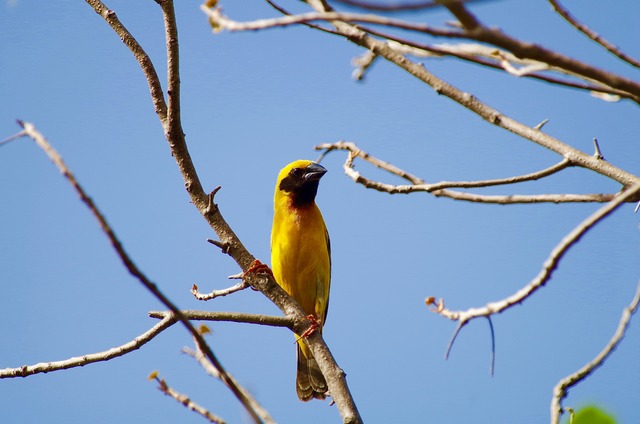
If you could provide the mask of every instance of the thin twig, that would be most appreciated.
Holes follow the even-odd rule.
[[[147,80],[155,110],[161,121],[166,120],[167,114],[167,106],[164,97],[159,77],[150,58],[142,47],[121,22],[114,11],[109,9],[99,0],[85,0],[93,9],[99,15],[105,20],[131,52],[137,61]]]
[[[503,32],[498,28],[486,26],[480,23],[474,15],[466,9],[463,3],[445,5],[463,25],[466,29],[465,33],[467,38],[491,44],[505,49],[522,58],[532,59],[567,70],[589,80],[593,80],[615,89],[625,91],[634,96],[636,103],[640,98],[640,83],[630,79],[590,65],[581,61],[548,49],[538,44],[519,40]]]
[[[640,61],[626,54],[617,46],[604,38],[574,17],[558,0],[549,0],[550,3],[555,11],[576,29],[620,59],[635,67],[640,67]]]
[[[624,308],[617,328],[612,337],[600,353],[596,357],[574,373],[560,380],[554,388],[551,403],[551,424],[558,424],[563,411],[562,402],[567,395],[568,390],[582,381],[602,365],[621,342],[631,321],[632,316],[637,310],[640,303],[640,283],[630,304]]]
[[[517,183],[534,180],[549,176],[562,170],[571,165],[571,160],[566,158],[557,164],[542,170],[533,173],[501,179],[457,182],[446,181],[430,184],[419,178],[387,162],[381,160],[358,148],[354,143],[340,141],[335,143],[328,143],[315,146],[316,150],[347,150],[349,153],[343,166],[346,175],[350,177],[353,181],[366,187],[391,194],[407,194],[415,192],[425,192],[430,193],[437,197],[446,197],[458,200],[482,203],[501,204],[546,203],[607,202],[615,197],[611,194],[552,194],[530,195],[483,195],[446,189],[446,187],[467,188],[474,188]],[[354,161],[358,157],[375,166],[412,183],[408,185],[398,185],[388,184],[372,180],[362,176],[359,172],[354,170]]]
[[[234,381],[237,387],[239,387],[242,392],[251,405],[252,409],[256,412],[262,421],[266,424],[275,424],[275,421],[268,412],[245,387],[240,384],[231,374],[227,373],[226,379],[227,378]],[[183,352],[195,359],[208,374],[217,379],[222,379],[221,372],[208,360],[199,347],[199,346],[196,342],[196,350],[194,351],[184,348]]]
[[[339,35],[336,31],[329,28],[326,28],[322,26],[307,22],[302,24],[308,27],[319,30],[330,34]],[[276,10],[286,16],[291,16],[292,14],[281,6],[276,3],[272,0],[266,0],[267,3]]]
[[[466,322],[479,317],[485,317],[503,312],[513,306],[523,302],[550,280],[553,272],[566,253],[585,233],[624,203],[635,197],[640,191],[640,183],[639,183],[618,194],[613,200],[604,205],[583,221],[561,240],[559,244],[552,250],[549,256],[543,264],[541,271],[525,286],[514,294],[502,300],[490,303],[483,307],[470,309],[462,311],[454,311],[443,307],[431,308],[432,311],[446,318],[459,322]]]
[[[434,8],[438,8],[444,6],[445,1],[427,1],[403,3],[386,4],[382,3],[370,3],[357,0],[332,0],[335,2],[344,4],[352,7],[388,13],[393,12],[401,12],[423,10]],[[479,0],[450,0],[449,2],[461,1],[468,2]]]
[[[155,372],[151,378],[158,383],[158,389],[166,395],[174,399],[190,410],[198,414],[212,423],[217,424],[225,424],[226,422],[220,417],[210,412],[210,411],[196,403],[187,396],[176,391],[169,386],[165,379],[160,379]]]
[[[217,31],[222,30],[226,30],[231,32],[244,31],[255,31],[301,24],[306,24],[315,21],[325,21],[329,22],[336,21],[365,23],[374,24],[425,33],[430,35],[459,38],[465,38],[460,31],[434,27],[430,25],[409,22],[402,20],[384,17],[378,15],[341,12],[313,12],[296,15],[288,15],[280,18],[262,19],[246,22],[241,22],[235,21],[222,14],[222,10],[220,7],[210,8],[205,5],[201,5],[201,9],[208,17],[213,26]]]
[[[78,357],[74,357],[64,360],[23,366],[16,368],[8,368],[0,370],[0,379],[6,378],[25,377],[36,374],[45,373],[83,366],[96,362],[107,361],[126,354],[138,349],[151,340],[167,328],[176,323],[175,315],[171,312],[166,312],[163,316],[161,321],[159,322],[146,332],[127,343],[102,352],[87,354]]]
[[[250,286],[243,280],[237,284],[226,289],[214,290],[209,293],[204,294],[199,292],[196,284],[193,285],[191,291],[192,295],[197,299],[202,301],[206,301],[211,300],[218,297],[222,297],[245,289]]]

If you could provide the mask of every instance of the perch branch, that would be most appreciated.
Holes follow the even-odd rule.
[[[623,309],[623,312],[616,330],[612,337],[600,353],[596,357],[574,373],[560,380],[554,388],[551,403],[551,424],[558,424],[560,420],[560,416],[563,412],[562,401],[567,395],[568,390],[582,381],[602,365],[620,343],[624,337],[633,315],[637,310],[640,303],[640,285],[639,283],[634,297],[629,305]]]
[[[292,329],[295,323],[294,319],[287,317],[235,312],[211,311],[189,310],[182,310],[182,314],[190,320],[201,321],[220,321],[255,324],[278,327],[284,327]],[[172,312],[167,311],[149,311],[150,318],[163,319]]]
[[[166,118],[158,114],[173,156],[183,178],[186,190],[193,204],[217,235],[221,246],[225,246],[226,253],[230,255],[244,272],[248,269],[255,260],[223,217],[214,199],[215,191],[209,195],[205,193],[190,155],[184,134],[179,125],[180,115],[177,110],[167,115],[177,121],[166,123]],[[346,374],[338,365],[320,334],[317,332],[309,336],[306,340],[324,375],[333,399],[345,423],[361,423],[362,421],[346,382]],[[307,331],[308,323],[306,315],[292,298],[268,275],[250,276],[246,280],[252,288],[258,290],[278,306],[285,315],[295,320],[293,331],[299,335]],[[165,19],[165,26],[170,25],[175,19],[172,0],[156,0],[161,4]],[[172,46],[171,40],[167,40],[167,59],[178,56],[177,48]],[[217,365],[217,359],[202,340],[206,357]],[[162,101],[160,92],[152,89],[151,93],[154,104]],[[259,418],[252,409],[247,409],[254,420],[259,423]],[[177,35],[167,28],[166,33],[175,38],[175,46],[177,46]],[[174,92],[179,84],[179,77],[168,83],[174,85]],[[188,329],[196,339],[201,336],[192,327]],[[99,0],[91,0],[90,4],[98,4],[105,8]],[[171,70],[177,66],[177,62],[167,64]],[[242,394],[235,389],[234,394],[242,400]],[[177,96],[171,105],[178,105],[180,100]]]

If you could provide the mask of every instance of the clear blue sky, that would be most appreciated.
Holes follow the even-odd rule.
[[[328,170],[317,197],[332,237],[333,275],[331,299],[325,337],[347,379],[366,422],[548,423],[550,394],[556,382],[594,357],[610,338],[638,283],[638,216],[628,204],[587,234],[562,262],[550,283],[522,305],[494,318],[497,346],[495,376],[489,376],[490,337],[486,321],[473,322],[460,335],[447,362],[442,357],[455,325],[427,310],[425,296],[443,297],[451,309],[473,308],[511,295],[536,275],[553,246],[599,205],[490,206],[456,202],[424,195],[390,196],[357,186],[342,173],[343,153],[331,153],[322,163]],[[178,2],[182,71],[183,125],[194,161],[206,190],[222,185],[217,199],[223,213],[252,254],[268,262],[273,188],[278,169],[294,159],[318,157],[313,145],[344,139],[431,182],[505,177],[545,168],[561,159],[546,150],[491,126],[389,64],[377,62],[363,84],[351,80],[351,59],[363,51],[345,40],[304,28],[277,29],[258,33],[212,34],[197,2]],[[0,5],[0,140],[18,131],[15,118],[31,121],[46,135],[99,206],[140,268],[182,308],[279,313],[261,294],[250,291],[199,304],[188,292],[195,282],[203,291],[230,286],[227,276],[239,272],[233,261],[204,241],[214,235],[188,199],[151,104],[145,79],[133,58],[112,31],[84,2],[5,0]],[[57,360],[104,350],[129,341],[156,323],[146,313],[161,306],[124,270],[96,223],[60,174],[31,142],[24,140],[0,147],[0,368]],[[170,385],[231,422],[247,422],[240,406],[222,384],[208,377],[180,349],[193,343],[177,325],[138,351],[115,360],[61,372],[0,381],[2,423],[204,422],[200,418],[160,393],[146,375],[157,369]],[[508,76],[447,59],[424,62],[438,76],[531,126],[548,117],[547,132],[589,153],[597,136],[607,161],[638,174],[640,122],[637,107],[629,103],[608,104],[583,93]],[[339,423],[337,411],[326,402],[300,403],[294,393],[294,338],[286,330],[214,323],[210,344],[223,363],[281,423]],[[469,5],[481,19],[522,37],[637,79],[638,72],[618,62],[565,25],[547,3],[512,0]],[[619,350],[587,381],[571,391],[565,405],[577,408],[594,401],[625,423],[638,422],[640,329],[637,316]],[[640,5],[633,1],[614,7],[604,1],[573,6],[575,14],[637,58]],[[151,56],[161,76],[165,74],[162,15],[153,0],[108,2]],[[570,170],[545,181],[484,191],[490,193],[612,192],[619,187],[586,171]],[[238,21],[278,15],[258,1],[225,1],[225,13]],[[437,25],[452,18],[441,11],[410,17]],[[359,171],[395,182],[361,164]]]

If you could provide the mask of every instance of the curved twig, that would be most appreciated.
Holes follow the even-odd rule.
[[[532,279],[528,284],[512,295],[502,300],[490,303],[483,307],[457,311],[450,310],[444,307],[444,302],[438,302],[439,307],[431,307],[432,311],[446,318],[463,323],[479,317],[486,317],[503,312],[513,306],[521,303],[549,281],[554,271],[565,254],[586,232],[624,203],[635,197],[640,191],[640,182],[619,194],[611,201],[604,205],[583,221],[561,240],[559,244],[553,249],[537,276]]]
[[[85,0],[93,9],[99,15],[103,18],[120,38],[123,43],[127,46],[139,64],[147,80],[155,110],[162,121],[166,120],[167,112],[167,106],[164,97],[159,77],[150,58],[145,51],[137,41],[120,21],[114,11],[109,9],[99,0]]]
[[[632,317],[637,310],[640,303],[640,285],[639,283],[634,297],[629,305],[624,308],[617,328],[611,339],[603,349],[594,359],[572,374],[560,380],[554,388],[551,403],[551,424],[559,424],[560,417],[563,412],[562,401],[567,395],[568,390],[583,380],[603,364],[623,339]]]
[[[138,349],[151,340],[163,331],[177,322],[173,312],[167,312],[158,323],[146,332],[127,343],[102,352],[87,354],[77,357],[73,357],[66,360],[28,365],[16,368],[8,368],[0,370],[0,379],[6,378],[25,377],[36,374],[45,373],[83,366],[96,362],[107,361],[126,354]]]
[[[235,285],[224,289],[217,290],[213,290],[209,293],[200,293],[196,284],[193,285],[191,291],[192,295],[197,299],[202,301],[206,301],[214,299],[218,297],[222,297],[245,289],[250,286],[243,280]]]
[[[407,194],[417,192],[425,192],[430,193],[437,197],[446,197],[456,200],[495,204],[551,203],[595,202],[602,203],[614,199],[614,194],[552,194],[530,195],[486,195],[450,190],[446,189],[450,187],[461,188],[475,188],[518,183],[528,181],[535,180],[549,176],[571,166],[571,161],[567,158],[552,166],[539,171],[523,175],[500,179],[456,182],[447,181],[431,184],[387,162],[381,160],[363,151],[351,142],[340,141],[333,143],[328,143],[315,146],[318,151],[347,150],[349,153],[343,167],[345,174],[355,182],[368,188],[391,194]],[[366,178],[353,169],[355,158],[360,158],[375,166],[410,182],[410,185],[396,185],[383,183]]]
[[[155,380],[158,384],[158,389],[166,395],[174,399],[188,409],[193,411],[214,424],[227,424],[222,418],[217,416],[195,402],[186,395],[178,392],[169,386],[165,379],[160,379],[156,372],[149,378]]]

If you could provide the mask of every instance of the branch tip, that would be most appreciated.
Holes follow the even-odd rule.
[[[228,242],[223,242],[208,238],[207,241],[208,242],[221,249],[222,254],[227,254],[229,253],[230,243]]]
[[[533,127],[536,130],[541,130],[549,121],[549,119],[544,119],[544,120],[540,122],[540,123]]]
[[[604,156],[602,154],[597,138],[593,138],[593,140],[595,151],[593,156],[597,159],[600,160],[604,160]]]

